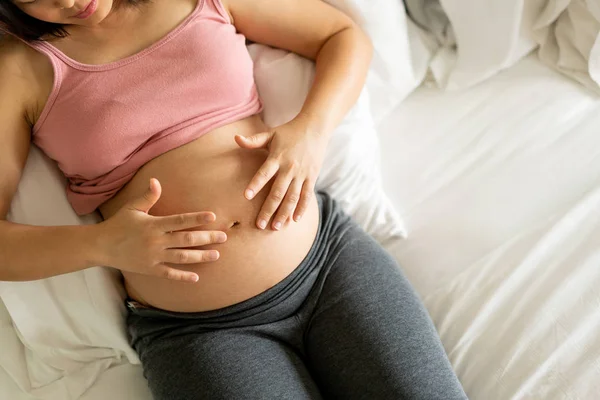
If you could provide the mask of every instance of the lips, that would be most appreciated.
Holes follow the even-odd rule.
[[[91,0],[84,10],[74,16],[76,18],[84,19],[88,17],[94,12],[96,8],[97,0]]]

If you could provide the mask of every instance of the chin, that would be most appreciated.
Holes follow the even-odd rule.
[[[97,0],[98,4],[97,8],[94,14],[87,19],[83,20],[77,20],[77,22],[70,22],[73,24],[83,26],[93,26],[97,25],[101,23],[108,17],[112,10],[114,2],[111,0]]]

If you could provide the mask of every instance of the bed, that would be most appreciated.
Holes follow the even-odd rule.
[[[600,391],[600,235],[600,96],[544,62],[533,52],[479,83],[452,91],[442,90],[428,78],[402,102],[377,114],[376,123],[383,188],[395,208],[404,219],[409,238],[386,241],[386,248],[393,254],[421,296],[439,332],[450,359],[470,399],[596,399]],[[29,380],[24,347],[6,309],[0,301],[1,367],[7,359],[21,364],[16,368],[0,367],[0,399],[28,400],[37,398],[71,400],[64,395],[76,391],[55,384],[50,391],[30,387],[27,394],[17,383]],[[123,359],[103,371],[78,400],[151,399],[139,365]]]
[[[530,56],[492,79],[465,92],[443,93],[433,89],[420,88],[380,125],[383,154],[385,187],[395,204],[402,205],[410,238],[390,248],[423,298],[440,334],[455,369],[470,399],[596,399],[600,394],[600,205],[600,99]]]

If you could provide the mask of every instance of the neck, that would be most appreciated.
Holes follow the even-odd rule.
[[[109,14],[99,23],[91,26],[79,25],[71,25],[67,27],[67,32],[71,35],[80,36],[88,38],[99,38],[117,31],[124,26],[130,24],[138,18],[141,10],[140,7],[132,7],[127,5],[126,2],[119,0],[115,0]]]

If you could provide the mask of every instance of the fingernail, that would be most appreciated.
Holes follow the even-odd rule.
[[[258,225],[259,225],[260,230],[261,229],[265,229],[265,228],[267,224],[268,223],[264,220],[260,220]]]
[[[219,253],[216,251],[211,251],[209,254],[209,259],[212,260],[217,260],[219,257]]]
[[[227,235],[225,234],[221,234],[223,235],[219,235],[218,240],[221,243],[225,242],[227,239]]]
[[[211,222],[215,220],[215,216],[213,214],[209,214],[205,216],[204,219],[207,222]]]
[[[251,200],[254,196],[254,191],[250,189],[248,189],[247,191],[246,189],[245,195],[247,199]]]
[[[198,275],[194,275],[192,278],[193,283],[194,282],[198,282],[199,279]]]
[[[302,216],[300,215],[299,215],[295,217],[295,221],[298,222],[299,222]]]
[[[276,230],[279,230],[280,229],[282,225],[281,222],[277,222],[274,227],[275,227]]]

